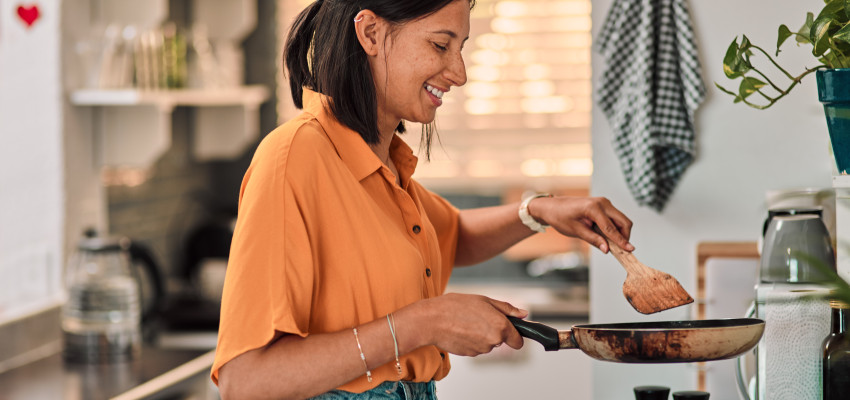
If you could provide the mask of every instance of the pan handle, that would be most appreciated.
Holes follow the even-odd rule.
[[[555,351],[561,349],[574,348],[578,347],[573,340],[571,331],[567,331],[561,332],[556,329],[546,325],[536,322],[520,319],[515,317],[507,316],[508,319],[522,336],[538,342],[543,345],[545,351]]]

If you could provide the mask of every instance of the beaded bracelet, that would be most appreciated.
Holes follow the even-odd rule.
[[[370,371],[367,363],[359,340],[357,328],[353,328],[353,332],[357,343],[358,349],[360,353],[360,357],[363,362],[366,369],[366,374],[368,382],[372,383],[372,380],[371,371]]]

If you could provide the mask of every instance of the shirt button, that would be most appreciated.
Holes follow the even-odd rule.
[[[430,268],[426,268],[425,272],[427,277],[431,277],[432,273],[431,274],[431,270]]]
[[[414,225],[412,229],[415,234],[419,234],[421,231],[421,227],[418,225]]]

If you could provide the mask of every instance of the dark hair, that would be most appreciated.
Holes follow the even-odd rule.
[[[284,49],[284,64],[287,70],[292,97],[296,107],[302,108],[303,86],[330,97],[330,112],[342,123],[360,134],[367,144],[379,143],[379,134],[377,124],[377,98],[367,57],[356,36],[353,19],[361,10],[368,9],[383,19],[396,25],[422,18],[436,12],[454,0],[317,0],[298,15],[289,32]],[[423,125],[423,135],[426,158],[430,157],[431,136],[434,131],[433,124]],[[403,120],[395,130],[400,133],[405,133]],[[471,8],[476,0],[469,0]],[[355,98],[359,101],[341,101]]]

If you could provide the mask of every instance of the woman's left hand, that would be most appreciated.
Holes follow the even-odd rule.
[[[598,248],[605,253],[610,251],[606,237],[627,251],[634,251],[634,246],[628,242],[633,223],[626,215],[612,205],[608,199],[603,197],[579,197],[557,196],[555,197],[543,197],[532,200],[528,206],[529,214],[539,222],[549,225],[562,234],[584,240]],[[605,236],[593,229],[595,224]]]

